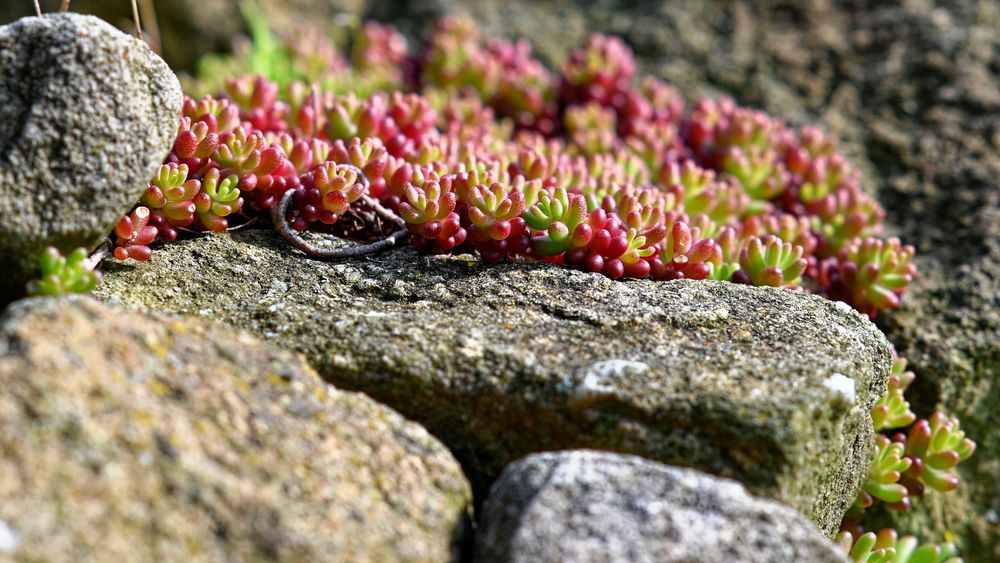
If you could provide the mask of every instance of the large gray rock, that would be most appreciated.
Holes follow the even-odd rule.
[[[49,244],[68,252],[77,246],[95,247],[138,199],[171,146],[176,133],[182,99],[179,83],[168,67],[144,43],[121,32],[97,18],[70,13],[26,18],[0,28],[0,272],[0,304],[22,295],[25,282],[37,273],[39,252]]]
[[[269,231],[247,231],[165,245],[148,264],[110,267],[98,297],[134,305],[212,317],[243,327],[302,352],[329,382],[364,392],[424,424],[456,453],[479,486],[487,485],[508,463],[530,452],[578,447],[624,451],[736,478],[758,493],[782,499],[802,511],[827,533],[833,533],[867,473],[873,446],[869,409],[884,391],[889,358],[887,341],[868,320],[844,305],[790,291],[706,282],[615,282],[604,277],[543,264],[486,266],[469,257],[420,257],[410,247],[368,259],[335,264],[310,261]]]
[[[1000,346],[1000,144],[1000,9],[994,0],[907,1],[755,0],[679,0],[668,2],[623,2],[612,0],[424,0],[420,2],[373,0],[373,12],[414,33],[423,33],[438,15],[456,9],[468,12],[492,35],[520,35],[532,40],[543,57],[556,62],[591,30],[622,35],[637,53],[640,66],[667,79],[689,97],[721,92],[796,124],[818,122],[840,139],[852,162],[865,172],[863,185],[885,203],[890,231],[917,247],[918,278],[899,310],[878,320],[918,376],[909,394],[919,415],[928,416],[937,408],[961,418],[963,428],[980,446],[975,455],[961,465],[962,487],[946,495],[926,495],[905,512],[886,510],[882,524],[893,524],[928,541],[941,541],[945,531],[952,533],[968,561],[1000,562],[1000,395]]]
[[[0,561],[448,561],[472,500],[469,486],[453,456],[422,428],[362,395],[339,391],[321,381],[300,357],[226,328],[194,321],[139,315],[80,298],[46,298],[15,303],[0,319]]]
[[[484,507],[476,537],[475,560],[487,562],[602,562],[613,563],[670,562],[756,562],[797,561],[845,563],[849,560],[802,515],[782,504],[750,495],[741,484],[694,470],[668,466],[633,456],[582,450],[531,455],[508,466],[493,487]]]

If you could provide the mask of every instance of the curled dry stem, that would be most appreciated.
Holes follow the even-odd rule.
[[[340,248],[328,249],[317,248],[303,239],[292,229],[287,220],[287,216],[295,193],[295,189],[289,189],[283,195],[281,199],[271,210],[272,221],[277,232],[290,244],[310,257],[319,260],[337,260],[358,257],[377,253],[396,246],[408,237],[410,233],[405,228],[405,221],[389,209],[385,208],[375,199],[367,195],[362,196],[361,201],[368,207],[380,218],[397,226],[399,230],[382,239],[366,244]],[[355,169],[367,189],[369,182],[367,178],[359,168],[350,165],[342,164],[338,166],[349,166]]]
[[[96,270],[100,265],[111,253],[113,245],[111,238],[104,240],[88,257],[84,263],[85,268],[91,270]]]

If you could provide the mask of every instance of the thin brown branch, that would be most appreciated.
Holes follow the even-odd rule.
[[[62,0],[61,9],[60,7],[60,12],[68,12],[70,8],[71,0]]]
[[[111,254],[112,244],[111,239],[105,239],[88,257],[84,263],[84,265],[87,269],[96,270],[105,259]]]
[[[406,222],[394,212],[382,206],[378,200],[367,195],[363,195],[361,199],[378,217],[386,221],[395,225],[400,229],[406,229]]]
[[[272,220],[277,231],[286,241],[309,257],[320,260],[337,260],[368,255],[383,251],[396,246],[411,233],[406,230],[397,231],[383,239],[367,244],[331,249],[324,249],[315,247],[297,235],[287,222],[286,218],[295,190],[290,188],[272,209]]]
[[[136,37],[142,41],[142,31],[140,18],[138,5],[137,4],[137,0],[131,0],[134,22]]]

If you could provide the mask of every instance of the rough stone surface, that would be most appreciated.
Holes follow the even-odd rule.
[[[526,562],[553,561],[638,563],[645,562],[757,562],[798,561],[847,563],[848,559],[797,511],[774,501],[751,496],[741,484],[694,470],[668,466],[633,456],[582,450],[531,455],[508,466],[491,490],[477,529],[475,560],[487,562]]]
[[[453,536],[459,533],[471,498],[469,486],[452,455],[423,429],[362,395],[339,391],[321,381],[300,357],[226,328],[197,321],[144,316],[83,299],[33,299],[13,304],[0,319],[0,561],[447,561],[453,554]]]
[[[197,59],[203,55],[232,49],[234,40],[248,33],[240,2],[235,0],[164,0],[147,3],[154,8],[163,58],[175,69],[189,71],[195,69]],[[300,32],[304,26],[314,26],[320,30],[340,35],[357,21],[368,5],[368,0],[255,0],[273,30],[280,34]],[[116,0],[73,0],[72,7],[77,12],[97,16],[117,26],[128,33],[133,33],[134,27],[130,1]],[[31,0],[9,0],[0,5],[0,24],[35,14]],[[41,0],[43,12],[53,12],[59,9],[62,0]],[[146,11],[146,2],[139,1],[144,27],[148,33],[153,22]]]
[[[372,12],[414,33],[424,33],[435,16],[457,8],[473,14],[490,34],[530,37],[543,57],[556,61],[591,30],[620,34],[636,50],[641,66],[678,86],[689,97],[718,93],[730,94],[743,104],[764,108],[794,124],[817,122],[841,139],[851,161],[865,172],[865,184],[887,207],[890,232],[917,246],[920,275],[900,310],[878,321],[919,377],[911,391],[915,407],[924,417],[938,408],[960,417],[965,430],[981,446],[974,457],[962,465],[963,486],[951,494],[922,497],[907,513],[888,512],[884,520],[929,540],[939,540],[946,531],[954,533],[967,561],[1000,561],[1000,379],[1000,64],[1000,4],[992,0],[949,0],[941,3],[918,0],[681,0],[661,2],[538,0],[426,0],[419,2],[374,0]]]
[[[39,252],[49,244],[67,251],[79,246],[94,247],[110,232],[119,218],[136,202],[173,143],[182,100],[179,83],[168,67],[144,43],[124,34],[97,18],[72,14],[55,14],[42,18],[30,17],[0,28],[0,272],[0,304],[22,295],[25,282],[37,273]]]
[[[530,452],[577,447],[615,450],[691,466],[744,481],[753,491],[783,499],[811,517],[828,534],[836,527],[866,474],[871,451],[870,407],[884,390],[889,347],[873,324],[844,305],[794,292],[717,283],[615,282],[601,276],[541,264],[486,266],[469,257],[419,257],[410,247],[365,260],[336,264],[309,261],[269,231],[249,231],[166,245],[148,265],[111,267],[98,294],[103,299],[221,319],[303,352],[325,378],[339,386],[363,391],[425,425],[454,451],[480,487],[492,481],[508,463]]]

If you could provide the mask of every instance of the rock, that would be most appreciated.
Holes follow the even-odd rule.
[[[182,99],[179,83],[168,67],[144,43],[122,33],[97,18],[72,14],[54,14],[43,18],[29,17],[0,28],[0,268],[5,274],[0,280],[0,304],[22,295],[26,281],[37,274],[39,253],[50,244],[67,251],[80,246],[92,248],[110,233],[116,222],[137,201],[174,141]]]
[[[917,413],[924,417],[939,409],[959,417],[965,430],[980,446],[975,455],[961,465],[962,486],[952,494],[923,496],[907,513],[887,512],[882,523],[894,523],[928,541],[941,541],[945,531],[952,533],[968,562],[1000,561],[1000,393],[992,392],[1000,386],[1000,193],[1000,11],[992,0],[958,0],[947,2],[888,2],[865,0],[852,2],[760,0],[750,2],[683,0],[668,3],[592,1],[516,0],[428,0],[421,2],[373,0],[372,12],[413,33],[422,33],[438,15],[457,8],[471,14],[489,34],[527,36],[544,59],[558,60],[591,30],[623,35],[636,52],[641,67],[667,79],[689,98],[706,94],[728,94],[743,104],[760,107],[794,124],[817,122],[840,139],[851,161],[864,171],[864,185],[886,205],[889,232],[916,246],[919,277],[898,311],[878,321],[918,376],[910,394]]]
[[[716,562],[729,561],[752,562],[798,561],[847,563],[848,559],[799,513],[779,503],[751,496],[741,484],[694,470],[668,466],[633,456],[582,450],[531,455],[508,466],[493,487],[484,507],[477,532],[475,561],[502,562],[569,561],[580,562]]]
[[[419,257],[410,247],[363,260],[332,264],[307,260],[270,231],[249,231],[164,245],[149,264],[110,267],[98,294],[101,299],[225,320],[302,352],[327,380],[341,387],[364,392],[426,426],[453,450],[481,489],[508,463],[531,452],[579,447],[623,451],[739,479],[755,492],[781,499],[807,514],[826,534],[834,531],[867,472],[873,445],[869,409],[884,390],[889,358],[886,340],[869,321],[845,306],[796,292],[707,282],[658,283],[649,281],[616,282],[600,276],[542,264],[486,266],[469,257]]]
[[[232,49],[234,39],[248,33],[248,26],[240,2],[229,0],[168,0],[149,4],[155,8],[155,20],[164,59],[175,69],[189,71],[194,69],[200,56]],[[368,0],[255,0],[271,29],[280,34],[300,32],[305,24],[330,33],[342,32],[354,23],[367,8]],[[128,33],[133,33],[134,25],[130,2],[117,0],[73,0],[72,5],[74,10],[99,17],[117,26]],[[17,1],[0,6],[0,24],[35,14],[32,2]],[[147,32],[151,29],[152,19],[145,11],[145,2],[139,3],[144,28]],[[41,2],[48,11],[58,9],[58,2]]]
[[[360,394],[341,392],[323,383],[299,356],[226,328],[194,321],[144,316],[76,297],[20,301],[8,308],[0,322],[0,534],[0,559],[24,561],[447,561],[453,554],[453,539],[460,533],[472,493],[452,455],[422,428]]]

